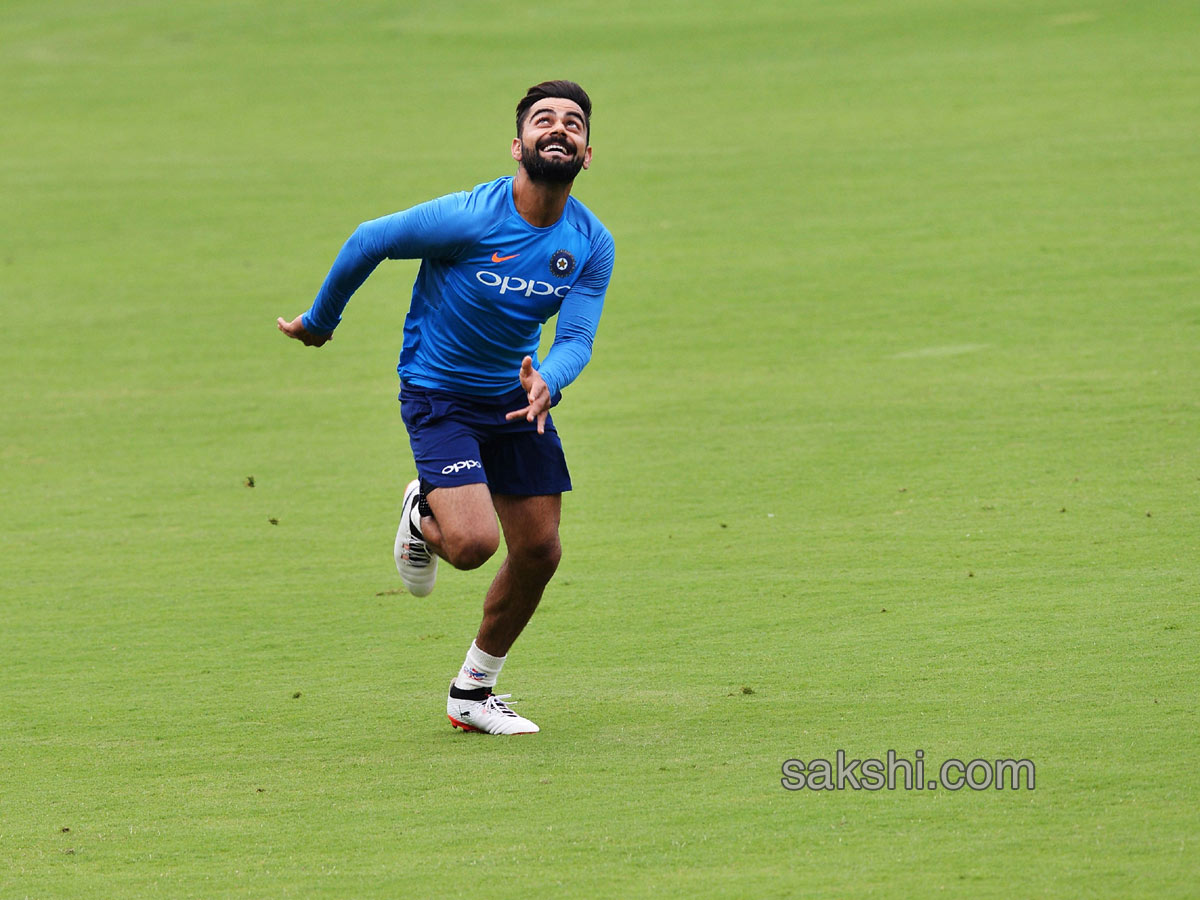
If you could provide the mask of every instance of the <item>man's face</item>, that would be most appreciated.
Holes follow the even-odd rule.
[[[582,109],[574,101],[558,98],[548,98],[536,102],[526,114],[520,137],[513,140],[512,154],[533,181],[557,184],[570,184],[581,169],[590,166],[591,149],[587,144],[587,126]]]

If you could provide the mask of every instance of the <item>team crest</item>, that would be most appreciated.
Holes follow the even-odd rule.
[[[550,269],[552,274],[557,277],[564,278],[572,274],[576,266],[576,261],[573,255],[568,251],[564,249],[560,249],[553,254],[550,263]]]

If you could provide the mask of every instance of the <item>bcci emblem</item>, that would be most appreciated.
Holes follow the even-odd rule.
[[[560,249],[553,254],[550,263],[550,270],[554,276],[562,278],[569,276],[574,270],[576,265],[576,261],[573,255],[567,250]]]

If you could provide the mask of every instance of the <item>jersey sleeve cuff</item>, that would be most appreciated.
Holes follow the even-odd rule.
[[[546,385],[549,393],[552,397],[560,392],[560,390],[556,382],[557,380],[552,371],[547,371],[539,369],[538,371]]]
[[[310,311],[303,314],[301,318],[301,323],[305,330],[314,335],[325,336],[332,334],[334,328],[321,328],[314,322]]]

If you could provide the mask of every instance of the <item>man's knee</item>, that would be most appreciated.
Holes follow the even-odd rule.
[[[499,546],[500,536],[490,494],[486,484],[478,483],[452,488],[436,488],[423,482],[423,498],[437,526],[438,534],[436,548],[440,556],[456,568],[466,570],[478,568],[494,555]]]
[[[480,567],[495,554],[499,545],[499,536],[483,533],[455,535],[443,534],[442,550],[447,561],[456,569],[468,570]]]
[[[509,548],[509,555],[515,562],[525,568],[541,571],[548,576],[554,573],[562,557],[562,544],[556,532],[528,541],[523,541],[516,546]]]

